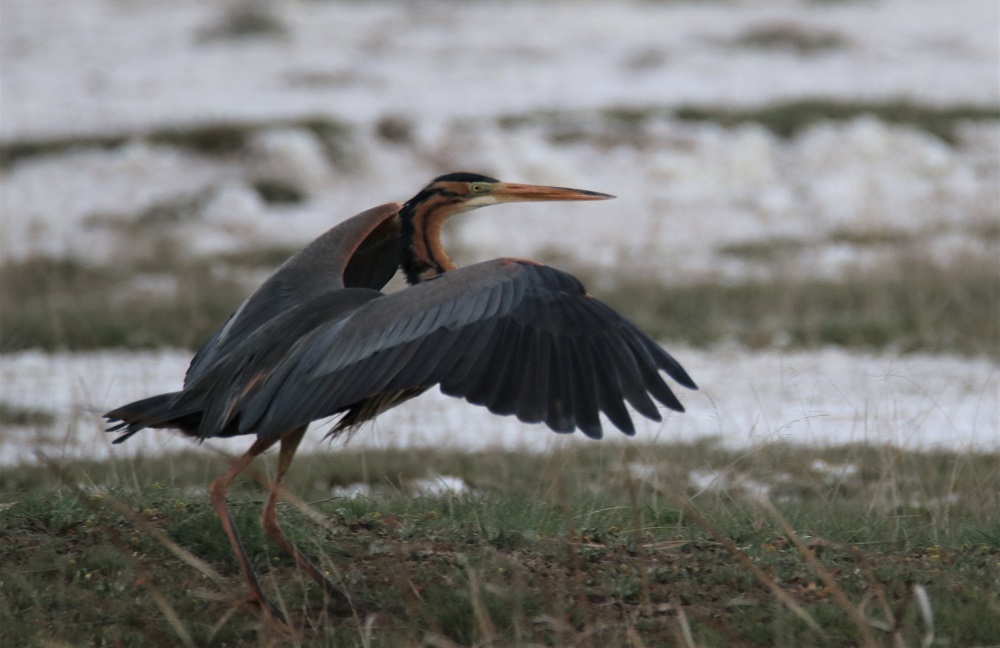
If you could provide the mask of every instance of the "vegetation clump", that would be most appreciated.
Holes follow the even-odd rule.
[[[856,446],[820,450],[773,444],[736,452],[707,440],[696,444],[585,444],[545,454],[419,450],[351,451],[301,457],[287,487],[312,505],[293,498],[282,514],[284,531],[352,594],[385,606],[377,620],[328,617],[319,605],[323,592],[265,537],[258,526],[263,486],[249,480],[237,482],[230,507],[261,580],[296,624],[291,634],[269,625],[246,602],[238,568],[206,495],[206,484],[225,467],[225,458],[196,454],[9,469],[0,476],[0,622],[11,645],[327,645],[350,646],[450,645],[796,645],[829,646],[920,645],[929,639],[950,645],[987,645],[1000,634],[1000,591],[995,576],[1000,553],[1000,504],[994,484],[1000,472],[997,455]],[[420,491],[418,478],[438,475],[466,485],[458,490]],[[365,484],[369,495],[330,497],[334,484]],[[707,486],[701,477],[707,470],[718,476]]]

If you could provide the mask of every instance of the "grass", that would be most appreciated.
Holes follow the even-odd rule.
[[[1000,108],[969,105],[958,105],[946,107],[925,106],[905,99],[868,103],[815,98],[773,104],[747,109],[691,105],[678,108],[674,115],[677,119],[691,121],[711,121],[727,127],[743,123],[757,123],[782,137],[791,138],[815,123],[827,121],[844,121],[867,115],[875,117],[885,122],[909,126],[923,130],[949,143],[954,143],[956,139],[955,127],[963,121],[990,120],[1000,119]]]
[[[206,485],[224,469],[225,458],[197,454],[5,469],[0,476],[0,633],[9,645],[212,646],[274,645],[361,646],[727,646],[988,645],[1000,638],[1000,456],[856,446],[815,450],[773,444],[736,452],[706,441],[688,445],[592,444],[542,455],[509,452],[355,451],[300,457],[288,487],[309,506],[285,505],[282,517],[287,533],[353,594],[385,606],[378,620],[327,618],[320,590],[265,538],[257,522],[264,491],[251,480],[240,480],[231,492],[231,508],[264,585],[297,624],[291,636],[265,623],[243,603],[245,588],[223,531],[207,501]],[[1000,288],[995,263],[972,259],[945,268],[903,261],[882,271],[830,281],[780,275],[769,281],[673,285],[617,274],[598,276],[575,270],[593,291],[657,336],[704,347],[732,340],[751,347],[841,345],[854,348],[1000,355]],[[99,268],[71,260],[38,259],[0,265],[0,350],[196,346],[216,328],[257,282],[239,278],[274,268],[293,251],[276,246],[200,260],[183,253],[155,226],[189,218],[200,197],[155,207],[137,219],[150,237],[164,236],[154,253]],[[212,155],[240,152],[258,125],[222,125],[145,133],[147,139]],[[794,239],[776,239],[718,250],[722,255],[754,262],[778,262],[801,245]],[[0,149],[0,164],[73,146],[117,146],[109,139],[9,145]],[[831,242],[857,246],[894,246],[910,243],[902,231],[842,231]],[[332,121],[299,121],[323,139],[332,160],[348,154],[350,132]],[[52,427],[51,413],[0,404],[0,425]],[[420,490],[420,479],[457,476],[470,490],[443,494]],[[813,106],[775,112],[770,128],[801,129]],[[300,200],[297,188],[264,183],[256,189],[274,203]],[[405,128],[387,123],[379,136],[406,144]],[[629,125],[649,117],[642,111],[605,116]],[[944,138],[962,114],[938,115]],[[366,496],[347,498],[334,495],[361,482]],[[982,235],[996,239],[996,227],[986,224]],[[739,121],[739,114],[706,117]],[[261,463],[273,474],[273,456]]]
[[[8,170],[17,162],[35,157],[60,154],[73,150],[92,149],[114,149],[134,140],[174,147],[210,157],[226,157],[241,154],[255,134],[273,128],[302,128],[310,131],[318,138],[330,160],[338,164],[349,157],[352,144],[353,128],[346,123],[328,117],[308,116],[298,119],[258,121],[219,121],[187,125],[178,124],[119,134],[69,136],[43,139],[10,140],[0,144],[0,171]]]
[[[235,41],[255,39],[267,39],[282,40],[288,37],[288,28],[284,21],[267,4],[260,2],[245,2],[228,7],[214,25],[198,30],[198,40],[202,43],[209,43],[217,41]]]
[[[148,348],[163,346],[194,347],[206,339],[237,306],[247,291],[236,279],[216,273],[208,262],[179,262],[170,274],[177,287],[163,295],[159,290],[151,294],[132,289],[138,277],[162,274],[139,263],[94,267],[76,261],[37,258],[22,262],[0,265],[0,352],[31,348],[78,350],[115,347]]]
[[[808,243],[796,238],[784,236],[776,236],[767,239],[728,244],[720,247],[718,251],[721,255],[735,257],[749,260],[768,261],[774,261],[789,253],[799,252],[807,247]]]
[[[262,534],[257,523],[263,490],[251,480],[239,480],[231,491],[230,506],[264,586],[304,628],[291,637],[269,627],[243,605],[243,583],[221,527],[206,501],[205,486],[225,465],[221,458],[200,454],[6,470],[0,477],[0,622],[11,645],[388,646],[521,645],[864,646],[866,635],[878,645],[919,646],[933,624],[934,645],[988,645],[1000,635],[1000,494],[1000,459],[995,455],[908,452],[897,448],[852,446],[815,450],[776,444],[735,452],[708,441],[689,445],[588,444],[543,455],[511,452],[351,451],[300,457],[292,471],[288,490],[312,503],[305,510],[291,505],[282,514],[286,532],[353,593],[387,607],[376,628],[367,630],[363,620],[325,618],[316,608],[323,596]],[[437,474],[461,477],[471,490],[463,493],[431,494],[414,492],[415,479]],[[330,499],[332,486],[367,483],[375,495]],[[170,548],[172,541],[206,563],[210,579]],[[698,470],[719,476],[706,490],[694,486],[691,475]],[[749,475],[757,482],[752,490],[740,486]],[[920,597],[927,597],[930,616],[921,611]]]
[[[798,23],[786,21],[761,24],[751,27],[730,42],[734,46],[754,49],[790,51],[800,55],[815,54],[844,48],[849,44],[848,40],[837,32],[806,27]]]
[[[663,285],[652,279],[630,276],[597,277],[582,267],[574,272],[593,292],[656,337],[707,348],[721,342],[736,342],[754,349],[780,345],[796,348],[812,348],[835,345],[856,349],[879,349],[900,352],[943,352],[1000,357],[1000,281],[994,261],[971,261],[948,268],[934,268],[918,262],[905,262],[890,270],[862,276],[846,276],[836,280],[783,277],[768,281],[753,280],[725,283],[709,280],[683,285]],[[765,246],[730,251],[755,259],[775,256],[792,245],[783,239]]]
[[[50,412],[44,410],[19,406],[8,403],[0,400],[0,429],[6,426],[49,426],[53,424],[55,420],[55,416]]]
[[[919,352],[1000,355],[1000,280],[992,261],[970,259],[950,267],[931,267],[913,260],[864,276],[848,276],[835,281],[781,276],[774,280],[721,283],[712,280],[673,286],[625,273],[597,276],[586,268],[564,263],[555,264],[581,278],[591,291],[657,337],[702,347],[733,341],[756,349],[776,344],[798,348],[812,348],[833,344],[851,348]],[[153,261],[123,259],[113,266],[90,266],[76,261],[39,258],[0,265],[0,353],[32,348],[79,350],[120,347],[149,348],[164,346],[195,348],[215,330],[254,287],[260,275],[252,270],[271,271],[295,250],[268,247],[206,259],[191,259],[166,240]],[[795,243],[782,240],[724,250],[724,254],[766,260],[787,250]],[[146,285],[168,285],[168,289],[147,290]]]
[[[689,104],[676,107],[660,106],[608,108],[596,116],[607,124],[628,131],[654,119],[669,119],[711,122],[730,127],[746,123],[755,123],[784,138],[792,138],[817,122],[850,120],[863,116],[872,116],[888,123],[903,125],[925,131],[953,144],[956,140],[956,127],[963,122],[1000,119],[1000,111],[997,107],[959,104],[951,106],[930,106],[906,99],[871,102],[814,97],[796,100],[774,102],[758,106],[739,108],[701,104]],[[497,121],[502,128],[515,129],[534,124],[543,124],[552,130],[551,141],[571,143],[594,136],[607,138],[607,129],[593,128],[593,115],[558,111],[544,111],[503,116]]]
[[[961,103],[951,106],[930,106],[906,99],[875,102],[863,102],[816,97],[790,101],[783,101],[745,108],[690,104],[677,107],[654,106],[608,108],[595,116],[610,126],[631,129],[651,119],[675,119],[683,121],[711,121],[728,127],[746,123],[757,123],[783,137],[792,137],[819,121],[843,121],[869,115],[889,123],[905,125],[928,132],[950,143],[956,142],[956,127],[963,122],[1000,119],[1000,108]],[[9,140],[0,144],[0,172],[22,160],[87,148],[115,149],[133,139],[177,147],[208,156],[232,156],[240,153],[254,134],[270,128],[303,128],[312,132],[320,141],[331,163],[342,165],[356,159],[355,129],[348,123],[322,116],[307,116],[300,118],[257,122],[247,121],[220,121],[191,125],[176,125],[119,134],[87,135],[38,139]],[[542,111],[498,117],[500,128],[513,129],[540,123],[551,128],[552,142],[571,144],[589,137],[607,138],[607,129],[593,128],[594,114],[563,111]],[[380,138],[402,144],[412,142],[412,126],[395,117],[386,117],[377,124],[376,132]],[[773,41],[774,34],[764,37]]]
[[[305,191],[295,184],[279,179],[262,179],[253,182],[253,186],[264,201],[268,204],[300,204],[306,201],[307,196]]]

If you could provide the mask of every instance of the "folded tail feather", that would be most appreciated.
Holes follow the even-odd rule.
[[[124,405],[103,415],[110,425],[106,432],[125,432],[112,442],[116,444],[123,442],[139,431],[145,428],[173,428],[193,436],[198,436],[202,413],[201,408],[189,405],[180,409],[174,407],[182,392],[171,392],[150,397]]]

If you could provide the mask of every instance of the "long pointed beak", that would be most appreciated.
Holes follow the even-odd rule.
[[[585,190],[557,187],[510,183],[502,183],[491,193],[498,203],[521,201],[579,201],[602,200],[615,198],[615,196],[607,194]]]

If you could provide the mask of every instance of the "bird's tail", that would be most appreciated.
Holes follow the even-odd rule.
[[[196,435],[200,424],[202,412],[200,407],[178,406],[179,397],[183,392],[171,392],[150,397],[124,405],[103,415],[108,420],[109,426],[106,432],[124,432],[112,442],[121,443],[143,428],[174,428],[191,435]]]

